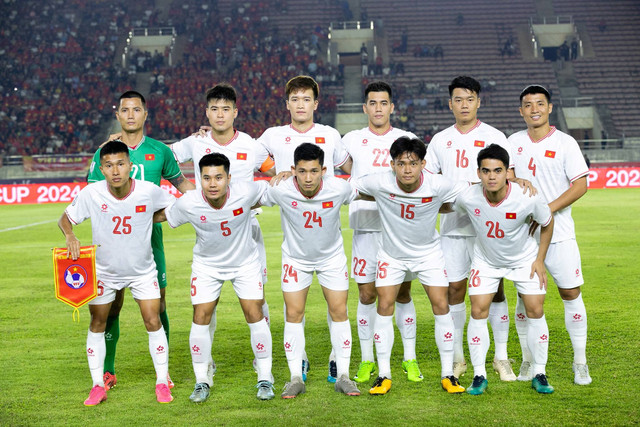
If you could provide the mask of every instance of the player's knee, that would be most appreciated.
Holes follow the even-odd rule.
[[[365,305],[369,305],[375,303],[377,295],[375,287],[373,284],[363,284],[358,286],[359,292],[359,299],[361,303]]]
[[[290,323],[301,323],[303,319],[304,315],[304,311],[302,310],[298,310],[291,308],[287,306],[286,315],[286,321]]]
[[[527,307],[526,310],[526,314],[528,318],[533,319],[537,319],[541,318],[544,314],[544,312],[542,304],[531,307]]]
[[[159,330],[162,326],[162,324],[160,320],[158,315],[156,314],[155,316],[151,316],[144,318],[144,322],[146,330],[149,332],[154,332]]]
[[[472,306],[471,311],[471,317],[475,319],[484,319],[488,318],[489,314],[489,307],[476,307]]]
[[[578,287],[567,289],[559,288],[558,286],[558,289],[561,299],[566,301],[570,301],[575,299],[579,297],[581,292],[580,287]]]
[[[405,304],[410,302],[412,298],[411,297],[411,282],[404,282],[400,287],[396,300],[398,303]]]
[[[452,282],[449,283],[448,292],[448,303],[452,305],[463,303],[465,298],[467,286],[466,280],[462,281]]]

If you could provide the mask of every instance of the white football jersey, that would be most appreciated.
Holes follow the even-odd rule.
[[[478,120],[475,126],[465,133],[460,132],[455,124],[434,135],[428,147],[426,158],[426,170],[434,174],[440,173],[447,178],[456,181],[466,181],[475,183],[480,181],[477,174],[477,156],[482,149],[494,143],[506,149],[509,154],[510,161],[509,168],[513,167],[513,157],[510,146],[504,134],[491,126]],[[474,232],[468,218],[458,213],[452,213],[441,217],[440,224],[440,231],[442,235],[453,236],[473,236]]]
[[[312,127],[305,132],[299,132],[290,125],[280,126],[268,128],[258,139],[274,158],[275,164],[276,172],[289,171],[294,164],[294,152],[297,147],[303,143],[313,143],[322,148],[325,154],[324,164],[327,168],[326,176],[334,176],[334,169],[341,166],[348,160],[348,155],[341,143],[340,133],[332,127],[316,123],[314,123]]]
[[[383,134],[377,134],[369,127],[352,131],[343,136],[342,143],[352,159],[353,163],[351,174],[352,179],[369,174],[387,170],[390,166],[391,159],[389,150],[393,142],[400,137],[405,136],[412,138],[418,138],[413,133],[392,127]],[[362,231],[381,231],[382,227],[375,201],[357,200],[349,205],[349,221],[351,229]]]
[[[263,181],[251,182],[236,182],[229,185],[225,204],[219,209],[213,208],[206,199],[202,191],[197,189],[189,191],[182,196],[175,204],[165,211],[168,224],[173,228],[188,223],[192,225],[196,233],[196,243],[193,249],[193,261],[222,271],[226,270],[233,271],[244,265],[254,262],[258,262],[258,252],[256,243],[252,238],[251,209],[260,199],[268,187],[267,182]]]
[[[587,175],[589,171],[578,144],[574,138],[558,130],[552,126],[550,132],[539,141],[532,141],[526,130],[515,133],[509,137],[515,160],[515,172],[517,177],[526,179],[532,182],[548,203],[552,202],[568,189],[573,181]],[[571,214],[571,205],[554,213],[554,230],[552,243],[575,238],[575,226]]]
[[[280,205],[281,219],[284,240],[282,246],[283,254],[301,264],[312,266],[344,253],[343,242],[341,231],[340,209],[342,205],[350,203],[356,195],[349,183],[342,179],[325,175],[315,196],[308,198],[300,192],[295,177],[290,178],[274,187],[270,187],[261,199],[260,203],[267,206]]]
[[[269,154],[264,147],[247,134],[236,130],[232,139],[225,144],[220,144],[214,140],[210,130],[205,137],[197,136],[191,136],[170,145],[176,159],[180,163],[192,160],[194,165],[196,188],[201,189],[199,161],[204,155],[212,153],[222,153],[230,159],[230,173],[234,181],[254,181],[254,171],[259,170],[264,161],[268,158]]]
[[[474,256],[478,257],[493,267],[498,268],[510,268],[521,265],[525,262],[532,262],[537,255],[538,245],[533,237],[529,236],[530,217],[543,226],[548,225],[551,220],[551,213],[549,207],[541,196],[537,195],[532,197],[519,191],[519,186],[508,182],[507,194],[502,201],[494,205],[487,200],[482,185],[474,185],[457,196],[453,209],[468,216],[476,233],[474,249]]]
[[[435,227],[439,209],[443,203],[452,201],[463,190],[469,186],[469,182],[455,181],[423,171],[420,180],[420,187],[411,193],[406,193],[398,186],[395,175],[391,170],[385,173],[371,174],[352,180],[352,183],[358,191],[374,197],[379,210],[382,222],[382,250],[391,257],[400,260],[407,260],[424,257],[434,250],[439,249],[439,236]]]
[[[96,258],[96,273],[107,280],[119,282],[130,281],[153,272],[156,268],[151,246],[151,237],[154,212],[167,207],[175,201],[174,197],[153,183],[139,180],[131,179],[131,191],[124,199],[117,199],[109,190],[107,180],[90,184],[80,191],[74,200],[64,211],[72,224],[78,224],[87,219],[91,219],[93,244],[97,245]]]

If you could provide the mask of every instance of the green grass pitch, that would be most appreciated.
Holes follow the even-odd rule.
[[[89,318],[87,307],[81,309],[80,323],[72,322],[72,309],[55,299],[52,281],[51,247],[65,245],[56,222],[66,205],[1,206],[0,230],[0,425],[238,425],[586,425],[626,425],[639,423],[640,343],[639,254],[640,189],[590,190],[573,208],[585,277],[584,296],[589,322],[588,358],[593,384],[584,387],[573,385],[571,344],[565,329],[563,307],[555,286],[551,283],[545,308],[550,334],[548,376],[556,391],[553,395],[537,395],[526,382],[501,383],[488,365],[489,389],[483,396],[447,395],[439,386],[439,360],[433,334],[433,319],[426,295],[415,280],[413,294],[418,314],[417,357],[426,380],[420,384],[409,383],[401,372],[402,345],[398,332],[392,358],[393,388],[387,396],[369,396],[365,385],[359,398],[337,394],[326,380],[330,344],[326,320],[326,305],[315,281],[309,296],[306,321],[307,350],[311,364],[306,394],[289,401],[277,397],[289,375],[283,348],[283,305],[279,281],[281,236],[278,208],[266,208],[260,218],[268,252],[269,278],[265,293],[270,306],[274,353],[273,373],[276,379],[276,400],[257,401],[248,329],[230,284],[224,287],[218,311],[218,325],[212,351],[218,367],[209,401],[196,406],[187,400],[194,384],[188,341],[192,311],[189,294],[190,261],[195,234],[188,225],[172,231],[165,224],[165,244],[169,269],[168,310],[171,323],[170,372],[176,385],[172,404],[158,405],[154,392],[155,377],[147,343],[147,336],[136,305],[128,292],[121,317],[121,335],[116,363],[118,386],[108,393],[108,402],[89,409],[82,404],[92,386],[84,350]],[[352,281],[349,304],[354,341],[351,368],[353,374],[361,357],[353,320],[357,304],[357,288]],[[519,368],[520,349],[512,320],[508,352]],[[81,242],[90,244],[90,226],[87,222],[76,229]],[[346,253],[350,254],[351,236],[344,208],[343,229]],[[509,283],[507,293],[512,317],[516,293]],[[460,380],[465,388],[471,382],[471,372]]]

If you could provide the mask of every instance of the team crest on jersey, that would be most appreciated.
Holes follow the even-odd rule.
[[[108,208],[107,204],[102,204],[101,207],[101,212],[106,213]]]
[[[481,212],[479,208],[475,208],[474,211],[474,215],[476,216],[480,216]]]
[[[202,215],[200,218],[201,223],[206,223],[207,221],[207,219],[205,215]]]
[[[333,206],[333,201],[322,202],[322,208],[324,209],[328,208],[332,208]]]
[[[138,205],[140,206],[136,206],[135,211],[137,213],[142,213],[146,212],[146,205]]]
[[[247,160],[247,153],[237,153],[237,160]]]
[[[325,142],[325,138],[323,137],[316,137],[315,139],[315,143],[318,144],[324,144]]]
[[[155,160],[155,155],[153,154],[145,154],[145,160],[147,161],[151,161]]]
[[[555,158],[556,153],[555,151],[547,150],[545,152],[545,157],[550,158]]]
[[[363,139],[362,141],[362,145],[366,145],[368,142],[368,140],[367,139]]]
[[[512,212],[507,212],[506,215],[506,219],[516,219],[516,213]]]
[[[292,208],[296,209],[298,204],[297,201],[296,202],[295,200],[291,202],[291,204]]]
[[[233,210],[233,214],[234,216],[238,216],[242,214],[243,213],[243,209],[241,206],[240,208]]]
[[[86,271],[81,265],[73,264],[66,269],[64,275],[64,280],[67,285],[68,286],[73,289],[79,289],[83,287],[87,283],[87,279],[88,275]]]
[[[477,140],[475,140],[474,143],[474,147],[485,147],[485,141]]]
[[[426,197],[422,198],[422,203],[428,203],[432,202],[432,197]]]

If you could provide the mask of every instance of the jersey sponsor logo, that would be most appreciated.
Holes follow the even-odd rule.
[[[323,137],[315,137],[315,143],[318,144],[324,144],[325,142],[325,138]]]
[[[452,141],[448,141],[446,144],[447,148],[451,148],[452,144]]]
[[[332,208],[333,206],[333,202],[331,201],[327,201],[329,202],[323,202],[322,204],[322,208],[324,209],[328,208]]]
[[[285,139],[285,143],[290,143],[291,139],[291,137],[287,136]]]
[[[203,215],[200,217],[201,223],[206,223],[207,221],[207,220],[206,216]]]
[[[547,150],[545,152],[545,157],[550,158],[555,158],[556,153],[555,151]]]
[[[298,206],[297,200],[296,202],[295,200],[291,202],[291,205],[293,209],[297,209],[297,204]]]
[[[107,204],[102,204],[101,207],[101,212],[106,213],[108,208]]]
[[[424,197],[426,198],[422,198],[422,203],[428,203],[432,202],[432,197]]]
[[[474,143],[474,147],[485,147],[485,141],[477,140],[475,140]]]
[[[480,216],[481,212],[479,208],[475,208],[474,211],[474,215],[476,216]]]
[[[368,140],[367,139],[363,139],[362,141],[362,145],[366,145],[368,142]]]
[[[523,151],[523,147],[518,147],[517,154],[520,155],[521,155]]]
[[[138,207],[137,205],[135,209],[136,213],[142,213],[146,212],[146,205],[139,205]]]
[[[241,215],[243,213],[243,209],[242,207],[234,210],[233,211],[233,215],[236,216]]]
[[[207,154],[209,154],[213,151],[209,148],[206,148],[205,153]]]
[[[247,153],[237,153],[237,160],[247,160]]]
[[[155,160],[155,155],[153,154],[145,154],[145,160],[147,161],[151,161]]]
[[[507,212],[506,215],[506,219],[516,219],[516,213],[511,212]]]

